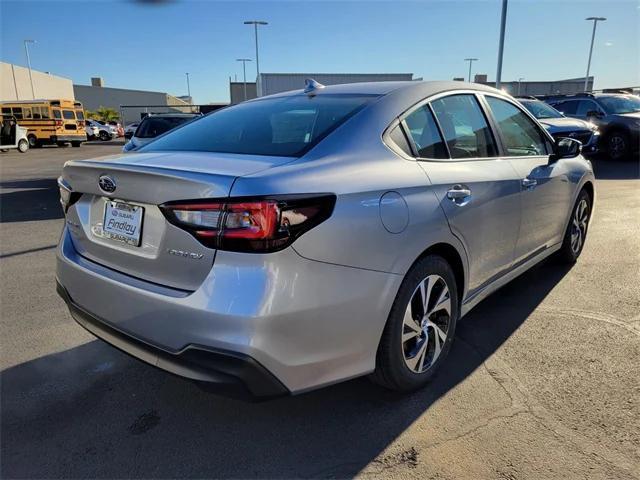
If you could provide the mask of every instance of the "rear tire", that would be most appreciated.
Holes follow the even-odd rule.
[[[37,148],[39,145],[39,143],[36,136],[34,135],[30,135],[26,138],[28,138],[29,147],[32,148]]]
[[[60,147],[66,147],[69,145],[65,142],[56,142],[57,146]]]
[[[449,352],[454,337],[459,310],[457,287],[453,271],[448,263],[440,256],[430,255],[420,260],[410,269],[402,283],[394,302],[381,338],[376,357],[376,368],[370,378],[376,383],[386,388],[398,391],[409,392],[424,387],[437,371]]]
[[[575,263],[582,252],[586,239],[592,207],[592,202],[588,193],[583,189],[579,194],[571,214],[570,220],[566,230],[562,246],[558,253],[558,258],[561,262],[571,264]]]
[[[29,142],[25,139],[21,139],[18,143],[18,151],[21,153],[26,153],[29,149]]]
[[[105,131],[103,130],[99,132],[99,136],[100,140],[105,141],[111,140],[110,139],[110,135]]]
[[[72,142],[72,147],[76,147],[77,148],[81,146],[81,142]]]

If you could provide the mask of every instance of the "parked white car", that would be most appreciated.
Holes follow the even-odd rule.
[[[124,130],[124,135],[126,139],[130,139],[134,134],[140,122],[135,122],[126,126]]]
[[[97,136],[100,140],[107,141],[113,139],[117,137],[117,129],[110,125],[104,125],[95,120],[88,119],[87,122],[87,127],[95,127],[98,131]]]
[[[99,135],[99,128],[93,124],[90,120],[85,120],[85,128],[88,140],[95,140]]]

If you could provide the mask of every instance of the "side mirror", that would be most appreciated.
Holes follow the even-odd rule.
[[[558,138],[556,142],[555,141],[554,151],[549,158],[549,164],[553,163],[563,158],[574,158],[581,154],[582,150],[582,144],[580,141],[570,138]]]
[[[603,116],[602,113],[596,110],[590,110],[592,111],[588,111],[586,115],[588,117],[586,118],[593,117],[600,118]]]

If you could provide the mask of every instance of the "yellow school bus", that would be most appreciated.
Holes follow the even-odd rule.
[[[0,102],[1,111],[3,115],[12,115],[20,126],[28,129],[28,138],[31,149],[46,144],[56,144],[60,146],[66,146],[69,142],[73,147],[78,147],[87,140],[85,128],[85,120],[83,107],[81,103],[73,100],[58,99],[54,100],[4,101]]]

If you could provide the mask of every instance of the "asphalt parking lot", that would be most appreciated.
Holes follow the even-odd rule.
[[[385,392],[362,378],[296,397],[255,404],[221,397],[132,359],[91,336],[74,322],[54,289],[55,246],[63,223],[55,180],[65,160],[118,153],[122,145],[106,141],[77,148],[48,148],[0,154],[1,390],[0,435],[0,478],[156,478],[160,477],[305,478],[369,477],[439,479],[470,478],[640,478],[640,179],[638,162],[595,161],[598,197],[594,219],[581,260],[571,270],[546,261],[483,302],[459,324],[457,338],[446,366],[427,389],[407,397]]]

